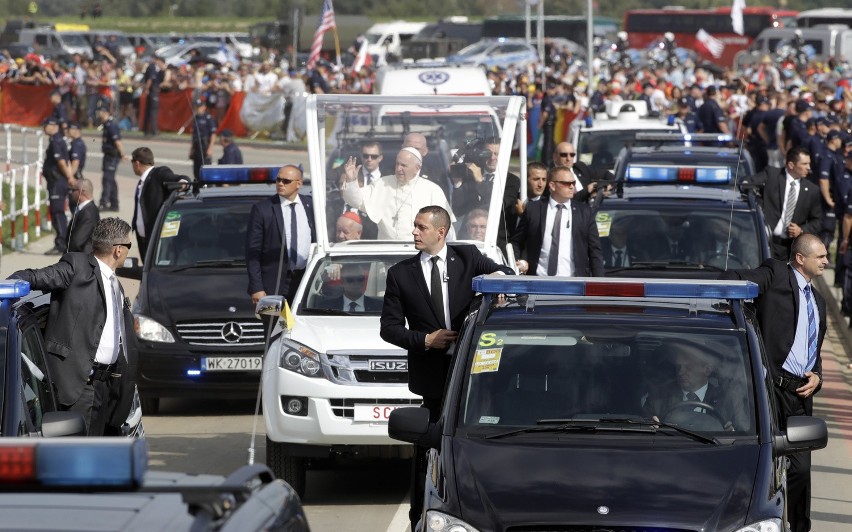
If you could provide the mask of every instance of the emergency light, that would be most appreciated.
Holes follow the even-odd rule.
[[[474,277],[472,287],[475,292],[491,294],[540,295],[554,295],[588,297],[639,297],[680,298],[733,299],[752,299],[757,297],[759,293],[757,284],[749,281],[675,280],[580,278],[489,275]]]
[[[30,286],[29,282],[21,280],[4,280],[0,282],[0,299],[11,299],[24,297],[30,293]]]
[[[730,168],[726,166],[697,167],[683,166],[663,166],[639,164],[628,164],[625,174],[627,182],[642,183],[689,183],[718,185],[731,183],[732,175]]]
[[[269,166],[247,165],[218,165],[214,166],[203,166],[200,171],[199,180],[200,183],[217,184],[239,184],[262,183],[274,183],[276,179],[278,172],[283,165]]]

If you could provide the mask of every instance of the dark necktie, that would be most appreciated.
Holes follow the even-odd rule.
[[[686,395],[686,399],[684,400],[689,401],[700,402],[700,399],[698,395],[693,392],[688,392]]]
[[[357,303],[353,301],[349,303],[349,306],[348,311],[351,312],[357,312]]]
[[[295,270],[298,262],[298,233],[296,209],[296,202],[290,204],[291,215],[290,216],[290,229],[289,252],[289,270]]]
[[[790,185],[788,195],[786,199],[784,216],[781,231],[782,229],[782,236],[786,238],[787,236],[787,228],[791,223],[797,200],[796,190],[798,183],[794,180]]]
[[[134,231],[137,230],[137,223],[139,214],[140,206],[140,201],[141,192],[143,184],[141,178],[137,184],[135,194],[134,207],[134,211],[132,219],[132,228]]]
[[[807,306],[808,330],[808,357],[805,369],[807,370],[815,364],[817,352],[817,331],[815,315],[811,293],[811,285],[806,285],[804,290]]]
[[[623,266],[622,257],[623,253],[620,249],[615,251],[615,256],[613,264],[613,266],[619,267]]]
[[[679,254],[679,248],[677,240],[670,243],[671,253],[672,257],[677,257]]]
[[[444,308],[442,288],[442,283],[438,263],[441,257],[435,256],[430,259],[432,263],[430,286],[430,292],[432,301],[440,324],[442,328],[446,328],[446,320],[444,312]]]
[[[556,275],[559,255],[559,244],[561,232],[562,218],[562,213],[565,206],[562,204],[556,204],[557,211],[554,220],[551,236],[551,244],[548,258],[547,275],[552,276]]]

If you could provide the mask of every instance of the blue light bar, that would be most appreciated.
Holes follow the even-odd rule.
[[[19,280],[15,279],[16,280],[6,280],[0,281],[0,299],[13,299],[23,297],[30,293],[30,285],[28,281]]]
[[[475,277],[472,282],[472,289],[477,292],[493,294],[539,295],[630,297],[732,299],[752,299],[758,296],[758,286],[754,283],[746,281],[723,281],[703,280],[699,281],[679,280],[580,278],[491,275]]]
[[[731,171],[729,167],[725,166],[721,167],[695,167],[695,183],[718,184],[726,184],[731,182]]]
[[[222,184],[274,183],[278,172],[282,165],[271,166],[265,165],[250,165],[246,166],[242,165],[218,165],[214,166],[203,166],[200,172],[199,181],[203,183]]]
[[[627,166],[626,175],[628,181],[637,182],[673,182],[677,181],[678,170],[674,167],[634,165],[631,164]]]
[[[0,443],[0,455],[3,459],[2,477],[8,472],[10,481],[18,485],[26,485],[91,487],[108,486],[137,487],[141,485],[147,468],[147,444],[144,439],[120,438],[79,438],[40,439],[26,438],[4,438]],[[13,462],[19,458],[22,462],[16,466]]]

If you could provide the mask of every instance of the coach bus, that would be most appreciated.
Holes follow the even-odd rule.
[[[823,8],[817,9],[807,10],[800,12],[796,18],[796,23],[797,27],[809,28],[817,25],[844,24],[852,28],[852,9],[836,8]]]
[[[545,37],[560,37],[568,39],[586,47],[587,23],[587,16],[558,16],[546,15],[544,19],[544,31]],[[514,37],[525,38],[526,24],[525,17],[517,15],[501,15],[484,18],[482,26],[482,38],[510,38]],[[617,20],[608,17],[596,16],[593,20],[593,35],[603,37],[612,37],[618,30]],[[532,39],[537,36],[537,19],[533,16],[530,26]]]
[[[665,32],[673,31],[677,46],[698,51],[703,58],[721,66],[732,66],[736,52],[747,49],[754,39],[763,29],[795,25],[796,11],[784,10],[768,7],[746,7],[743,12],[744,34],[740,35],[734,32],[731,17],[731,7],[722,7],[714,9],[689,9],[668,7],[661,9],[645,9],[629,10],[625,13],[623,29],[627,31],[630,47],[643,49],[652,45],[662,38]],[[725,46],[718,57],[714,57],[707,48],[698,41],[696,34],[702,29]]]

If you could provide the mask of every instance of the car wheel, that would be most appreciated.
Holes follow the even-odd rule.
[[[266,442],[266,463],[276,476],[289,484],[296,492],[300,498],[304,497],[306,485],[306,472],[305,459],[286,455],[284,452],[284,446],[277,442],[271,441],[267,435]]]
[[[141,403],[143,415],[157,415],[159,410],[160,402],[160,397],[141,397]]]

